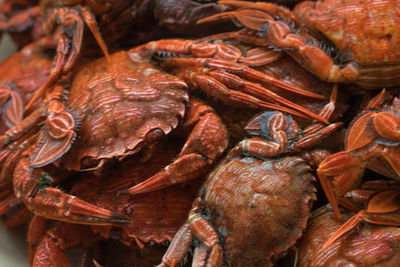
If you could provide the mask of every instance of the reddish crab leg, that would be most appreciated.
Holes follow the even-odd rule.
[[[238,75],[260,82],[271,82],[272,78],[262,73],[241,65],[223,60],[196,58],[192,59],[184,58],[173,58],[169,59],[165,59],[164,63],[170,66],[189,67],[193,67],[202,66],[214,69],[221,69],[226,72],[216,71],[210,71],[208,75],[202,75],[187,71],[184,74],[184,78],[193,80],[195,85],[201,82],[199,79],[205,79],[204,85],[199,87],[205,90],[211,85],[210,78],[213,78],[218,81],[223,85],[229,87],[237,87],[250,95],[243,95],[246,96],[250,96],[254,95],[255,97],[275,101],[279,103],[290,107],[296,111],[304,114],[309,117],[324,123],[329,123],[327,120],[316,114],[290,101],[283,98],[271,91],[254,83],[243,81],[238,77],[230,73],[238,73]],[[286,85],[282,86],[279,84],[274,82],[271,84],[284,89],[288,89],[287,84],[280,82],[278,82]],[[308,96],[321,98],[321,96],[309,92],[302,94]],[[221,90],[221,86],[214,86],[213,90]],[[232,98],[235,91],[231,90]],[[252,102],[250,97],[247,99]],[[253,102],[253,104],[259,105],[257,103]]]
[[[217,4],[228,5],[241,8],[244,8],[238,11],[231,11],[218,14],[199,20],[198,23],[202,23],[211,22],[217,20],[226,19],[230,19],[234,14],[240,22],[247,21],[248,23],[243,25],[251,29],[258,30],[262,28],[269,21],[263,22],[264,20],[261,18],[269,18],[273,21],[273,18],[265,12],[267,12],[281,18],[285,19],[286,21],[293,22],[298,24],[298,20],[296,16],[288,9],[282,6],[271,3],[259,2],[253,2],[233,0],[220,0]],[[258,10],[266,11],[264,12],[260,12],[259,16],[257,16],[259,11]],[[250,28],[252,24],[254,28]],[[224,14],[229,14],[229,18],[227,15]],[[243,19],[240,18],[242,15]]]
[[[226,88],[220,84],[225,85],[228,87],[234,87],[258,98],[272,100],[290,107],[294,110],[304,114],[309,117],[324,123],[328,123],[328,121],[320,116],[294,103],[283,98],[269,90],[254,83],[260,83],[267,86],[272,86],[309,97],[323,99],[323,96],[304,90],[280,81],[270,76],[255,70],[242,64],[238,64],[234,62],[241,58],[241,52],[235,46],[204,43],[197,43],[186,40],[173,39],[169,40],[154,41],[144,45],[132,49],[128,52],[134,57],[149,57],[156,54],[162,55],[176,54],[196,57],[194,58],[183,57],[165,58],[161,62],[166,66],[184,69],[182,76],[187,81],[191,81],[195,87],[203,82],[199,87],[205,90],[212,86],[216,96],[222,95],[226,92],[220,92]],[[235,99],[237,95],[231,90],[231,99]],[[247,102],[253,102],[252,105],[260,105],[249,98]],[[253,82],[242,81],[239,77],[253,81]],[[221,83],[216,83],[210,78],[213,78]],[[292,111],[288,113],[294,114]],[[201,74],[206,72],[206,75]]]
[[[355,158],[349,155],[346,151],[342,151],[337,153],[330,156],[321,163],[318,168],[317,172],[323,189],[332,207],[337,218],[341,218],[337,200],[333,189],[331,183],[328,178],[328,176],[338,176],[335,180],[335,191],[337,195],[341,196],[345,193],[350,190],[355,183],[360,180],[363,174],[366,163],[362,162]],[[343,173],[342,170],[347,169],[347,172]]]
[[[101,36],[100,32],[98,31],[94,17],[85,7],[80,7],[80,12],[74,9],[68,8],[55,8],[48,18],[45,24],[45,28],[49,31],[53,28],[55,23],[58,22],[61,24],[63,31],[58,37],[57,54],[54,61],[48,80],[42,87],[37,90],[25,109],[28,110],[49,88],[63,73],[66,73],[70,70],[77,60],[81,49],[84,29],[84,25],[83,21],[85,21],[89,28],[92,32],[101,49],[106,57],[109,58],[109,54],[104,41]]]
[[[187,113],[194,117],[185,117],[186,123],[195,125],[189,136],[188,140],[182,149],[178,158],[159,172],[146,180],[127,190],[121,193],[132,194],[138,194],[156,190],[173,184],[185,182],[196,178],[204,174],[211,166],[222,154],[225,150],[228,144],[227,130],[218,117],[213,113],[212,109],[197,101],[191,101],[191,110]]]
[[[364,221],[376,224],[391,226],[400,226],[400,214],[398,211],[400,207],[398,200],[400,193],[399,191],[390,190],[381,192],[373,196],[368,205],[367,209],[363,210],[356,214],[347,221],[327,240],[323,246],[324,249],[328,247],[339,238],[352,229],[361,221]]]
[[[194,237],[198,238],[203,244],[200,250],[195,253],[196,258],[193,259],[194,262],[198,262],[200,266],[204,266],[206,258],[202,255],[209,253],[207,261],[207,266],[221,266],[223,261],[223,255],[221,246],[219,244],[219,238],[217,233],[210,223],[205,219],[202,216],[199,212],[198,202],[200,202],[200,199],[196,199],[195,202],[194,207],[190,210],[187,222],[182,226],[175,236],[170,245],[162,260],[162,263],[157,266],[158,267],[174,266],[179,263],[190,247],[191,244]],[[205,249],[207,253],[203,253]]]
[[[152,55],[157,54],[163,57],[163,55],[176,54],[186,56],[191,56],[195,58],[166,57],[164,61],[166,65],[178,67],[204,67],[217,70],[222,70],[225,72],[236,74],[244,78],[253,80],[268,86],[273,86],[302,95],[319,99],[324,99],[324,97],[278,80],[273,77],[250,68],[245,65],[234,63],[243,59],[241,52],[234,46],[223,44],[197,43],[193,41],[176,39],[169,39],[165,40],[155,41],[132,49],[128,52],[135,56],[148,57]],[[259,53],[260,49],[258,49],[256,54],[261,55],[266,55],[269,62],[271,53]]]
[[[15,170],[14,187],[14,191],[17,197],[23,200],[26,206],[33,212],[41,216],[55,220],[59,220],[68,222],[97,225],[126,224],[131,222],[128,217],[114,213],[106,209],[98,207],[69,194],[63,192],[59,189],[51,186],[51,179],[49,175],[37,169],[32,171],[27,157],[25,156],[20,161]]]
[[[326,120],[313,113],[306,110],[306,112],[297,111],[292,109],[274,104],[261,100],[248,94],[243,93],[239,91],[228,89],[224,84],[213,78],[207,75],[201,75],[187,72],[183,74],[184,78],[188,80],[192,80],[192,84],[197,84],[202,90],[210,95],[227,102],[237,103],[239,104],[256,108],[268,108],[285,112],[298,116],[302,117],[307,118],[311,117],[328,124],[327,120]]]

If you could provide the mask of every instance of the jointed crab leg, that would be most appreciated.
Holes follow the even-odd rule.
[[[130,223],[129,218],[112,212],[106,209],[98,207],[69,194],[63,192],[59,189],[51,186],[51,177],[46,173],[37,169],[32,170],[30,166],[28,157],[25,155],[15,169],[14,188],[15,193],[18,198],[23,200],[26,206],[34,213],[50,219],[65,221],[75,223],[91,224],[96,225],[123,224]]]
[[[273,86],[302,95],[315,98],[324,99],[324,97],[278,80],[273,77],[250,68],[245,65],[236,63],[251,57],[255,54],[259,57],[264,56],[268,62],[271,60],[271,53],[261,53],[262,48],[250,50],[246,57],[242,57],[242,53],[239,49],[232,45],[218,43],[216,44],[196,42],[195,41],[176,39],[167,39],[165,40],[154,41],[132,49],[128,52],[135,56],[148,57],[154,55],[158,55],[165,58],[164,60],[168,65],[178,67],[204,67],[217,70],[221,70],[236,74],[246,79],[261,83],[268,86]],[[184,58],[177,58],[170,55],[184,56]],[[193,57],[195,58],[187,58],[187,56]],[[260,57],[259,61],[263,61]]]
[[[230,19],[240,22],[246,28],[257,31],[262,30],[265,34],[266,38],[274,45],[282,49],[292,56],[297,61],[321,79],[331,82],[337,82],[354,81],[358,79],[360,75],[359,66],[356,62],[352,61],[347,64],[343,67],[336,64],[334,62],[328,54],[317,46],[310,44],[301,36],[295,33],[287,23],[275,20],[273,17],[266,13],[267,12],[286,18],[289,22],[293,16],[288,9],[286,14],[278,14],[276,9],[268,7],[264,8],[262,3],[248,3],[244,1],[219,1],[220,4],[225,4],[245,8],[219,14],[200,20],[199,23],[209,22]],[[294,17],[291,21],[297,21]],[[234,33],[231,37],[235,37]],[[257,13],[257,16],[252,15]]]
[[[23,100],[20,93],[19,93],[14,89],[14,85],[10,83],[11,84],[0,84],[0,106],[5,109],[4,115],[5,119],[5,122],[8,127],[15,125],[21,121],[23,117]],[[5,105],[9,102],[8,106]]]
[[[133,194],[143,193],[156,190],[176,183],[182,183],[198,177],[204,174],[215,161],[220,157],[227,146],[227,132],[220,120],[211,109],[200,102],[194,101],[191,104],[190,116],[186,117],[186,125],[195,125],[178,158],[158,173],[141,183],[140,183],[122,193]]]
[[[228,93],[231,101],[241,102],[262,108],[268,107],[269,103],[262,100],[272,101],[289,107],[294,111],[285,111],[295,115],[302,113],[306,116],[317,120],[324,123],[328,123],[328,121],[320,116],[294,103],[283,98],[262,86],[255,84],[260,83],[267,86],[272,86],[306,96],[317,98],[323,98],[322,96],[312,93],[285,83],[251,68],[234,62],[241,58],[241,52],[234,47],[224,45],[201,43],[185,40],[164,40],[152,42],[128,51],[133,56],[150,56],[156,54],[167,55],[172,54],[187,55],[197,57],[193,58],[182,57],[174,58],[168,57],[162,60],[163,66],[185,69],[179,75],[186,81],[190,83],[195,88],[199,87],[217,98],[223,98]],[[252,82],[243,81],[240,77]],[[238,93],[239,90],[247,94]]]
[[[400,206],[397,200],[400,194],[399,191],[392,190],[388,190],[379,193],[371,197],[366,210],[362,210],[356,214],[347,221],[327,240],[323,246],[325,248],[329,247],[333,243],[339,238],[346,233],[355,227],[359,222],[364,221],[376,224],[391,226],[400,226],[400,214],[399,212]]]
[[[62,27],[62,32],[57,37],[58,41],[57,48],[57,53],[48,79],[44,85],[36,91],[34,95],[26,107],[26,110],[30,108],[62,74],[66,73],[70,70],[77,60],[81,50],[83,33],[84,31],[84,21],[85,21],[106,57],[109,58],[109,54],[105,43],[96,27],[95,21],[92,14],[84,7],[80,7],[79,11],[75,9],[63,7],[65,8],[55,8],[48,17],[46,23],[44,24],[46,31],[50,32],[58,21]]]
[[[209,222],[205,219],[202,216],[199,205],[200,199],[196,199],[194,202],[194,207],[190,210],[187,222],[183,225],[175,236],[162,260],[162,263],[156,267],[176,266],[181,260],[191,245],[193,237],[198,238],[203,244],[194,256],[193,262],[198,262],[200,267],[205,265],[207,259],[207,266],[222,266],[223,256],[222,249],[219,243],[219,239],[218,234]],[[210,251],[208,258],[206,257],[208,251]]]
[[[245,26],[251,29],[258,30],[262,28],[266,24],[265,17],[267,16],[271,19],[273,18],[264,12],[260,17],[257,17],[257,10],[261,10],[282,18],[289,22],[292,22],[298,24],[298,20],[296,16],[288,9],[282,6],[275,4],[271,3],[259,2],[253,2],[234,0],[219,0],[218,4],[234,6],[234,7],[243,8],[243,11],[248,11],[249,17],[254,26],[250,28],[251,24],[246,24]],[[219,14],[218,14],[199,20],[198,23],[203,23],[210,22],[215,20],[230,19],[232,15],[236,15],[234,11],[229,11]],[[236,18],[241,22],[243,22],[240,17]]]

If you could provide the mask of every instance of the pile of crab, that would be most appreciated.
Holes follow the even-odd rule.
[[[278,1],[262,2],[231,0],[57,1],[9,0],[0,3],[0,34],[10,34],[19,49],[0,64],[0,213],[6,226],[27,229],[28,257],[31,266],[227,266],[398,266],[400,262],[400,101],[400,0],[358,0]]]

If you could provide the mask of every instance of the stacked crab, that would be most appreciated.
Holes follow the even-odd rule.
[[[214,1],[44,1],[4,1],[0,15],[0,30],[25,38],[14,37],[22,49],[0,64],[0,81],[2,113],[0,144],[0,213],[10,226],[28,223],[29,260],[33,266],[151,266],[158,263],[162,266],[188,265],[201,266],[271,266],[297,263],[302,266],[321,266],[347,264],[362,266],[398,264],[398,229],[386,226],[398,226],[399,188],[395,180],[400,178],[398,155],[400,140],[400,103],[397,90],[400,43],[397,39],[400,2],[394,1],[334,1],[300,2],[292,10],[274,3],[230,0]],[[351,230],[359,224],[362,231]]]

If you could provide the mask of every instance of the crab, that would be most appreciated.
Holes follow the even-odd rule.
[[[84,255],[98,244],[102,238],[93,233],[87,225],[73,224],[62,222],[53,223],[53,225],[44,218],[39,216],[34,216],[29,225],[28,235],[27,239],[29,246],[29,261],[31,266],[39,267],[50,266],[73,266],[68,257],[62,251],[79,245],[79,252],[70,254],[76,257],[77,263],[81,266],[88,266],[90,265],[83,265],[89,260],[84,256],[91,256],[89,255]],[[93,266],[93,259],[90,259],[91,263],[90,266]]]
[[[342,196],[351,189],[359,184],[366,168],[371,169],[385,176],[398,180],[400,179],[400,166],[398,159],[400,137],[399,133],[400,117],[400,101],[396,96],[393,100],[391,105],[383,105],[385,94],[384,90],[370,101],[365,111],[358,115],[351,124],[347,132],[345,143],[345,150],[337,153],[330,156],[321,163],[317,172],[323,188],[328,199],[332,206],[337,217],[340,218],[340,214],[336,198]],[[332,184],[329,180],[328,177],[333,177]]]
[[[267,266],[272,266],[274,259],[284,254],[288,248],[292,246],[301,235],[309,215],[310,201],[315,198],[314,178],[310,172],[310,168],[300,158],[292,157],[277,159],[262,160],[250,157],[242,158],[238,157],[227,160],[220,164],[215,171],[211,173],[199,194],[199,198],[195,200],[193,207],[189,214],[187,222],[181,227],[163,258],[163,262],[159,266],[174,266],[179,263],[192,244],[194,238],[199,240],[194,252],[193,263],[214,266],[221,266],[224,261],[228,265],[240,265],[249,264]],[[232,199],[232,192],[241,191]],[[293,209],[286,209],[289,205],[297,208]],[[236,215],[240,213],[240,219]]]
[[[400,238],[400,229],[396,227],[392,227],[370,224],[360,225],[357,230],[350,233],[348,235],[342,236],[333,244],[327,248],[323,246],[328,239],[342,224],[342,220],[337,219],[332,210],[325,206],[313,212],[303,236],[296,244],[298,255],[297,266],[305,267],[322,266],[397,266],[400,262],[399,250]],[[353,213],[349,211],[343,211],[343,217],[347,219],[351,217]]]
[[[306,68],[318,77],[329,82],[342,82],[355,83],[363,88],[370,89],[394,86],[398,85],[399,77],[396,70],[399,60],[400,43],[397,36],[399,32],[398,25],[399,16],[397,0],[379,2],[378,6],[375,1],[339,1],[333,0],[312,2],[304,1],[297,5],[292,13],[287,9],[283,12],[283,8],[271,4],[267,5],[261,2],[253,3],[245,1],[223,0],[217,3],[229,5],[240,9],[215,15],[200,21],[205,22],[216,21],[229,18],[249,29],[259,31],[259,35],[264,36],[276,47],[284,50]],[[287,21],[276,20],[270,14]],[[292,22],[294,27],[289,26],[287,22]],[[331,55],[337,54],[336,58],[332,58]]]
[[[272,266],[273,262],[290,248],[302,234],[309,215],[311,202],[315,197],[314,177],[311,173],[311,168],[304,160],[298,157],[283,156],[292,153],[298,153],[304,149],[312,146],[322,138],[334,131],[341,123],[332,124],[325,127],[319,123],[312,124],[309,128],[304,130],[304,136],[300,138],[297,124],[291,117],[280,112],[263,112],[251,120],[246,128],[252,135],[261,136],[243,140],[230,151],[226,157],[208,176],[193,204],[187,220],[176,234],[159,267],[164,266],[174,266],[179,263],[190,247],[194,238],[198,239],[193,258],[193,264],[215,266],[220,266],[224,263],[228,265],[243,265]],[[334,100],[320,112],[328,118],[333,113]],[[290,206],[297,208],[286,209]]]

